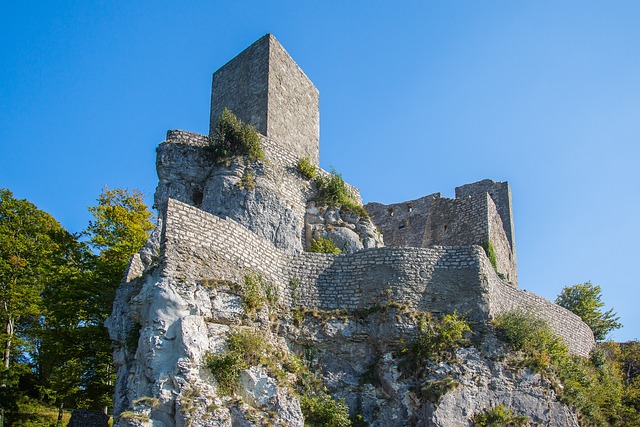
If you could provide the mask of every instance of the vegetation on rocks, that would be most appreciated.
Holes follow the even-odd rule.
[[[497,258],[494,246],[490,240],[487,240],[484,246],[485,253],[486,253],[489,260],[495,271],[497,272]]]
[[[250,273],[244,276],[244,286],[242,286],[244,307],[248,314],[260,310],[266,302],[272,310],[276,307],[279,298],[277,288],[274,284],[268,281],[259,273]]]
[[[214,129],[214,133],[210,139],[209,150],[213,160],[219,163],[223,162],[233,156],[247,156],[249,160],[253,161],[264,160],[264,153],[261,146],[258,133],[254,126],[243,123],[240,119],[235,116],[230,110],[225,108],[222,112]]]
[[[236,392],[241,371],[254,365],[258,365],[263,362],[267,348],[267,341],[265,336],[259,332],[246,330],[240,330],[231,334],[227,341],[227,347],[221,354],[208,354],[206,364],[210,369],[218,385],[218,390],[221,395],[230,395]]]
[[[550,379],[560,399],[576,409],[580,416],[581,426],[634,426],[640,424],[640,401],[637,390],[637,371],[631,374],[632,368],[624,382],[623,367],[629,367],[640,360],[639,354],[623,357],[614,343],[605,343],[596,347],[590,359],[569,355],[566,347],[560,339],[554,336],[546,322],[530,314],[518,312],[511,312],[499,315],[494,324],[500,337],[519,353],[511,355],[508,361],[518,366],[526,366]]]
[[[530,421],[529,417],[514,414],[512,410],[500,404],[474,416],[473,419],[474,424],[480,427],[511,427],[509,426],[517,427],[526,426]]]
[[[318,176],[313,180],[316,190],[315,202],[320,206],[328,206],[332,208],[338,208],[362,217],[369,218],[368,212],[358,201],[351,190],[344,181],[341,175],[334,170],[329,175],[323,176]]]
[[[296,165],[296,170],[305,178],[309,180],[313,179],[317,173],[317,166],[313,165],[308,157],[304,157],[299,159]]]
[[[412,343],[407,347],[403,351],[406,355],[413,369],[417,369],[430,360],[439,360],[452,359],[456,349],[468,343],[468,340],[464,337],[472,332],[468,324],[461,316],[456,313],[444,315],[441,319],[437,320],[433,318],[427,312],[420,318],[416,337]]]
[[[310,252],[319,253],[333,254],[337,255],[342,254],[342,250],[330,239],[322,236],[315,236],[312,240],[309,249]]]

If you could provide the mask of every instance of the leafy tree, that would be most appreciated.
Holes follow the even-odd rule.
[[[105,187],[98,199],[98,205],[88,208],[95,218],[89,224],[85,234],[89,239],[89,245],[98,252],[98,256],[94,259],[93,272],[91,283],[93,291],[87,296],[91,297],[89,311],[93,321],[103,323],[111,312],[116,289],[122,279],[128,263],[133,255],[141,249],[154,226],[152,222],[153,214],[148,209],[144,202],[143,194],[135,190],[117,189],[111,190]]]
[[[42,371],[39,364],[45,311],[42,294],[48,284],[65,276],[71,271],[78,260],[78,252],[74,250],[78,245],[76,237],[65,231],[53,217],[26,200],[17,200],[9,189],[0,189],[0,320],[2,327],[0,338],[2,345],[2,365],[0,369],[0,406],[4,409],[14,409],[22,396],[37,394],[42,382]]]
[[[12,192],[6,189],[0,189],[0,296],[1,300],[0,317],[4,329],[0,337],[3,347],[2,363],[5,369],[9,368],[13,350],[20,351],[34,343],[28,337],[30,331],[37,327],[41,314],[41,293],[46,282],[56,275],[65,263],[66,244],[73,241],[73,236],[66,232],[55,219],[26,200],[19,200],[13,197]]]
[[[111,357],[111,343],[104,322],[111,312],[116,290],[121,281],[130,258],[143,246],[153,225],[150,220],[153,216],[144,203],[142,194],[135,191],[105,188],[97,200],[97,205],[89,208],[94,217],[83,234],[87,239],[86,244],[78,243],[82,254],[81,267],[50,282],[43,291],[47,315],[43,334],[40,361],[46,381],[42,391],[58,405],[104,409],[110,405],[114,375]]]
[[[597,341],[603,341],[611,331],[619,328],[623,325],[617,321],[619,320],[612,308],[603,313],[602,308],[605,304],[601,300],[601,289],[599,285],[593,285],[589,280],[588,282],[565,287],[557,298],[555,303],[571,311],[581,317],[584,322],[591,328]]]

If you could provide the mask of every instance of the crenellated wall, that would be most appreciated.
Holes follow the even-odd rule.
[[[523,309],[533,312],[548,321],[552,327],[565,341],[573,353],[587,355],[594,343],[590,330],[577,316],[545,299],[512,287],[498,277],[480,246],[436,246],[428,248],[391,248],[369,249],[346,255],[334,255],[309,253],[293,254],[284,253],[231,219],[223,219],[173,199],[168,201],[162,239],[162,275],[180,280],[203,281],[211,279],[230,280],[240,284],[248,272],[258,272],[278,287],[281,304],[326,310],[339,309],[358,310],[394,301],[407,304],[416,309],[438,313],[463,312],[471,322],[483,322],[506,310]]]

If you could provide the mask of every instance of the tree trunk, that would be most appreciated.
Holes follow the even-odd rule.
[[[7,336],[3,356],[3,362],[5,369],[9,369],[10,360],[10,356],[12,341],[13,334],[14,330],[13,325],[13,321],[10,316],[7,321],[6,328],[6,332]]]
[[[63,414],[64,403],[62,402],[59,407],[58,416],[56,426],[58,426],[62,424]]]

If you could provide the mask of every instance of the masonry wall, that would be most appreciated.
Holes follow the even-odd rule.
[[[269,35],[265,35],[228,62],[213,74],[212,85],[210,124],[210,134],[214,133],[215,126],[224,108],[228,108],[239,118],[244,122],[255,126],[262,135],[268,135],[267,128],[269,53],[269,47],[270,39]]]
[[[483,193],[483,197],[486,197],[487,219],[488,228],[487,232],[488,240],[493,246],[496,256],[496,270],[509,284],[517,285],[517,267],[514,253],[512,251],[512,247],[506,234],[496,206],[492,198],[487,193]]]
[[[426,247],[434,245],[461,245],[482,244],[488,237],[487,206],[487,196],[481,195],[460,199],[441,198],[439,192],[416,200],[388,205],[377,203],[370,203],[365,206],[377,228],[382,232],[387,246],[397,246]]]
[[[511,246],[513,255],[515,260],[515,236],[512,206],[512,200],[511,191],[508,182],[496,182],[490,179],[486,179],[481,181],[460,186],[455,189],[455,195],[456,199],[461,199],[466,197],[484,193],[488,193],[494,201],[501,219],[504,231]]]
[[[463,312],[472,322],[483,322],[501,312],[509,310],[525,310],[534,312],[549,322],[556,332],[561,335],[574,353],[586,355],[593,346],[593,338],[587,326],[571,313],[540,297],[514,288],[498,278],[481,247],[382,248],[365,250],[349,255],[335,255],[307,253],[292,255],[284,253],[230,219],[222,219],[175,200],[169,200],[162,240],[163,275],[179,280],[196,282],[214,278],[234,281],[240,284],[247,272],[258,272],[277,285],[282,304],[328,310],[340,308],[354,310],[394,301],[402,302],[417,309],[439,313]]]
[[[271,41],[269,45],[269,75],[267,123],[267,136],[276,140],[288,150],[298,157],[308,157],[314,165],[319,165],[319,136],[320,132],[319,111],[319,91],[301,69],[293,60],[280,43],[271,35]]]
[[[493,199],[487,192],[480,191],[480,187],[472,187],[466,192],[462,192],[460,197],[454,199],[443,198],[437,193],[411,201],[387,205],[376,203],[370,203],[365,206],[377,228],[382,232],[387,246],[401,247],[405,246],[416,247],[429,247],[435,245],[484,245],[491,240],[496,252],[498,270],[512,285],[517,286],[517,267],[511,243],[503,227],[503,221],[498,208]]]
[[[595,345],[594,337],[590,328],[576,315],[570,311],[563,308],[542,297],[530,292],[517,289],[507,285],[498,277],[486,257],[480,265],[482,280],[486,285],[490,316],[494,318],[500,313],[512,311],[522,311],[530,313],[546,321],[558,336],[560,336],[567,345],[571,353],[587,357]]]
[[[210,125],[210,134],[213,134],[216,123],[224,108],[228,108],[238,117],[246,123],[254,125],[261,134],[269,138],[275,139],[298,158],[307,156],[314,164],[319,165],[319,92],[313,84],[273,35],[267,34],[246,49],[213,74]]]

